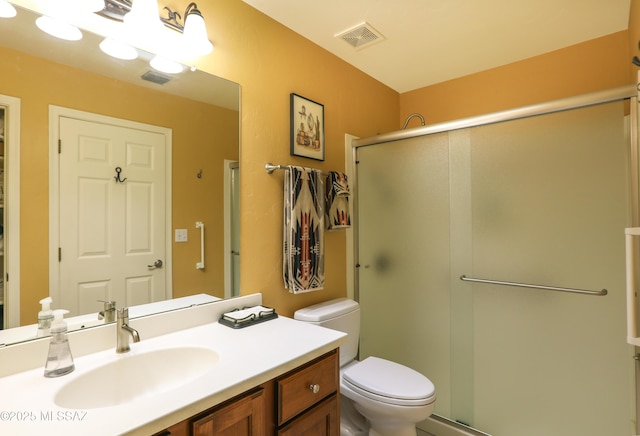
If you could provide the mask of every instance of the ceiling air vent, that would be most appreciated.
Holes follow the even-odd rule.
[[[141,76],[142,79],[148,81],[161,85],[163,85],[173,79],[171,78],[163,75],[150,70],[149,70]]]
[[[364,22],[334,36],[341,39],[357,49],[361,49],[374,43],[384,40],[384,36],[376,30],[367,22]]]

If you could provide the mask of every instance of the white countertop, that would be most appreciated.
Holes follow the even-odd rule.
[[[75,358],[75,371],[65,376],[51,379],[43,377],[43,367],[0,378],[0,434],[23,435],[77,435],[151,434],[269,380],[337,347],[345,340],[346,334],[282,317],[241,329],[233,329],[214,322],[147,339],[143,330],[139,330],[142,341],[132,344],[130,353],[118,355],[113,348]],[[218,353],[219,359],[210,370],[197,378],[175,389],[140,398],[122,405],[101,408],[73,410],[57,406],[54,401],[55,394],[67,383],[95,368],[117,359],[126,359],[147,351],[175,347],[192,346],[210,348]],[[144,367],[139,372],[144,377]]]
[[[165,311],[173,310],[199,304],[207,303],[221,300],[220,298],[205,294],[197,294],[190,296],[182,297],[134,306],[129,307],[129,315],[131,319],[138,317],[145,316]],[[28,325],[0,330],[0,346],[7,344],[11,344],[27,340],[31,340],[37,338],[37,329],[38,325],[36,323]],[[69,331],[73,331],[98,325],[105,324],[105,320],[99,320],[97,312],[96,313],[65,317]]]

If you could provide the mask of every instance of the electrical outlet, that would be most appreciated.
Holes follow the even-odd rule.
[[[176,229],[175,232],[175,242],[186,242],[188,239],[188,233],[187,229]]]

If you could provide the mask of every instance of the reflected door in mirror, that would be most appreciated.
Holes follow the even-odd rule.
[[[119,307],[142,304],[165,299],[165,270],[157,260],[165,259],[165,147],[168,140],[164,133],[76,119],[60,117],[61,152],[60,157],[60,239],[61,243],[60,270],[60,301],[55,305],[70,310],[73,315],[95,312],[100,300],[114,300]]]

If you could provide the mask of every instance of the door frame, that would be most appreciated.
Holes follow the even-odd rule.
[[[233,260],[234,254],[232,250],[232,231],[234,225],[239,225],[239,217],[235,217],[233,211],[233,203],[232,172],[234,168],[239,168],[239,161],[224,159],[224,184],[223,188],[224,192],[223,198],[224,228],[224,290],[225,288],[224,298],[234,298],[234,275]],[[238,179],[235,183],[239,183]],[[239,189],[238,185],[235,189]]]
[[[162,134],[166,136],[165,159],[165,267],[165,299],[172,298],[172,193],[172,130],[168,128],[67,108],[53,105],[49,105],[49,281],[50,295],[54,302],[59,301],[60,292],[59,285],[60,274],[58,257],[59,237],[59,184],[59,163],[58,142],[60,135],[60,124],[58,120],[62,117],[134,129],[144,130]]]
[[[5,209],[5,228],[7,232],[4,236],[5,274],[4,293],[5,321],[5,328],[20,327],[20,152],[21,102],[20,98],[3,95],[0,95],[0,106],[4,106],[7,111],[5,115],[5,159],[10,159],[10,166],[5,162],[6,199],[10,200],[10,207]],[[6,207],[8,202],[4,201]],[[5,279],[9,277],[11,281]]]

